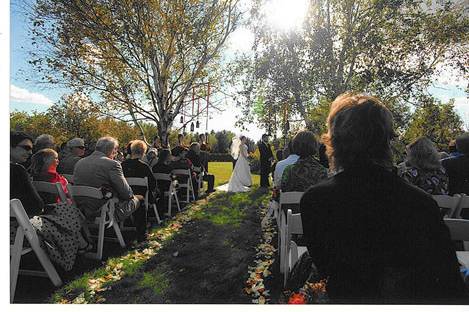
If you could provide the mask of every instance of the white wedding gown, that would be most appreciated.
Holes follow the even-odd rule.
[[[238,158],[236,162],[235,166],[228,184],[225,184],[216,188],[219,190],[231,192],[245,192],[249,191],[252,184],[252,180],[249,163],[247,159],[247,145],[241,145]]]

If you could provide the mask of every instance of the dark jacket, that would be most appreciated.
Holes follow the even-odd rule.
[[[396,175],[376,165],[370,165],[365,168],[359,168],[344,171],[331,178],[313,186],[304,194],[300,206],[302,216],[303,230],[308,250],[322,277],[328,277],[327,292],[332,301],[339,303],[385,303],[389,302],[412,303],[445,303],[467,301],[467,293],[459,272],[459,266],[448,229],[441,218],[438,206],[429,194],[411,185]]]
[[[19,164],[15,163],[10,163],[10,200],[15,198],[20,200],[26,212],[30,217],[41,214],[44,207],[44,203],[42,199],[36,190],[33,186],[30,178],[27,172],[23,166]]]
[[[446,171],[448,175],[449,179],[448,190],[450,195],[461,193],[469,194],[469,155],[463,155],[458,157],[452,157],[442,160],[442,164]]]
[[[148,177],[148,186],[150,191],[149,194],[149,202],[154,204],[155,200],[153,193],[156,188],[156,181],[150,168],[146,163],[139,159],[128,159],[121,163],[123,171],[124,177],[137,177],[141,178]],[[137,186],[133,186],[132,189],[135,194],[144,196],[147,191],[145,187]]]
[[[271,149],[270,144],[259,141],[258,146],[260,154],[260,159],[261,171],[269,171],[270,173],[271,167],[271,160],[270,160],[273,156],[272,150]]]
[[[57,168],[57,172],[61,174],[68,174],[73,175],[75,165],[80,159],[81,161],[81,157],[73,155],[74,154],[68,154],[61,158],[59,164]]]

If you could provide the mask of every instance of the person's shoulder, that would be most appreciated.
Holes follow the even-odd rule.
[[[23,165],[16,163],[12,163],[11,161],[10,166],[10,172],[24,173],[28,173],[27,172]]]

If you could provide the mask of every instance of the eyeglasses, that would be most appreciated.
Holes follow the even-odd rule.
[[[32,151],[33,147],[32,147],[28,145],[16,145],[19,147],[27,151]]]
[[[74,148],[82,149],[82,150],[86,148],[83,146],[77,146]]]

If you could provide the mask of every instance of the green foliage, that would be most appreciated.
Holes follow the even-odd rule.
[[[262,125],[276,127],[283,124],[284,105],[287,105],[289,122],[299,116],[305,125],[317,134],[323,132],[327,106],[338,95],[347,91],[364,92],[378,96],[389,106],[394,115],[398,131],[403,131],[408,123],[409,102],[414,104],[419,95],[426,94],[426,89],[441,69],[454,68],[462,74],[467,75],[469,32],[469,19],[461,7],[462,3],[448,2],[432,5],[432,9],[423,10],[428,4],[426,0],[407,1],[349,0],[311,1],[302,27],[298,30],[280,31],[271,26],[262,8],[266,1],[258,0],[253,2],[250,25],[255,35],[255,43],[252,54],[244,55],[235,61],[230,68],[233,85],[243,82],[236,99],[242,108],[240,123],[252,123],[254,118]]]
[[[219,131],[215,133],[215,137],[218,143],[214,146],[212,146],[212,152],[219,153],[229,153],[229,150],[231,145],[232,139],[235,135],[233,132],[224,130],[223,131]]]
[[[426,136],[436,144],[439,150],[447,150],[449,142],[454,139],[463,132],[463,123],[460,117],[454,110],[454,100],[452,100],[447,103],[443,103],[431,97],[423,97],[421,106],[415,112],[407,130],[404,135],[403,140],[406,145],[421,136]]]

